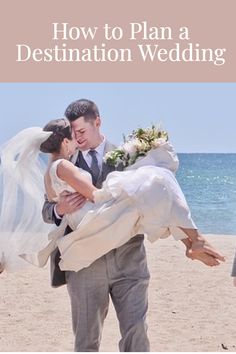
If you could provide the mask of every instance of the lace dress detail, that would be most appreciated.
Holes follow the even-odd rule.
[[[75,190],[69,185],[64,181],[58,177],[57,172],[57,168],[59,164],[63,161],[63,159],[59,159],[55,161],[54,161],[51,166],[49,172],[50,177],[51,181],[51,185],[56,195],[56,197],[52,199],[56,202],[57,202],[61,193],[65,191],[71,192],[75,192]],[[65,217],[68,223],[72,230],[75,230],[83,218],[88,212],[89,211],[94,209],[94,203],[87,201],[83,208],[82,208],[75,212],[71,214],[66,214]],[[80,173],[83,174],[92,184],[92,178],[89,172],[79,168]]]
[[[54,201],[57,202],[60,194],[65,191],[71,192],[75,192],[75,190],[64,181],[59,178],[57,174],[57,170],[58,166],[63,160],[64,159],[59,159],[55,161],[54,161],[51,166],[49,172],[52,187],[57,197],[53,198]]]

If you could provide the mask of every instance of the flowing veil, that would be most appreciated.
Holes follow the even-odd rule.
[[[44,174],[46,165],[40,156],[39,150],[40,144],[48,138],[52,133],[43,131],[40,127],[32,127],[21,131],[11,139],[0,147],[0,246],[0,261],[4,266],[7,271],[15,271],[25,267],[28,263],[18,256],[23,253],[32,253],[43,247],[48,243],[48,233],[52,229],[52,225],[44,223],[41,212],[44,201]]]

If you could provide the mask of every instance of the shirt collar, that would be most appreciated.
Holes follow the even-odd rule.
[[[103,139],[102,141],[97,147],[92,150],[95,150],[98,154],[99,156],[103,156],[105,147],[106,139],[103,135]],[[81,151],[84,158],[86,157],[91,149],[89,149],[87,150]]]

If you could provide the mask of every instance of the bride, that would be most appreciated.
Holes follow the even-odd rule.
[[[61,254],[60,269],[77,271],[88,266],[98,258],[112,249],[119,247],[137,234],[146,234],[151,242],[172,235],[177,239],[182,239],[187,247],[186,255],[193,259],[197,259],[209,266],[217,265],[225,259],[199,233],[191,217],[189,207],[174,175],[172,166],[168,165],[168,159],[165,167],[158,167],[158,151],[163,150],[167,157],[170,144],[160,140],[155,149],[148,152],[144,158],[138,161],[122,172],[117,171],[110,173],[100,190],[93,186],[91,176],[88,172],[74,166],[69,160],[78,147],[74,134],[67,119],[59,119],[50,122],[44,129],[38,128],[29,128],[22,131],[1,148],[1,181],[3,190],[0,221],[1,232],[0,237],[0,270],[4,268],[10,271],[19,269],[26,264],[22,259],[39,266],[44,266],[51,252],[58,246]],[[59,228],[51,230],[51,226],[43,224],[41,217],[41,207],[43,203],[43,170],[42,161],[38,158],[39,150],[52,156],[44,177],[44,183],[48,200],[56,202],[63,191],[78,192],[86,197],[87,201],[81,210],[65,215]],[[67,223],[74,231],[63,237]],[[22,205],[19,209],[19,200]]]

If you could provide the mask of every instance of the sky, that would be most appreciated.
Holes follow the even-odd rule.
[[[1,121],[0,138],[0,145],[21,130],[31,126],[43,126],[52,119],[63,117],[66,107],[73,101],[80,98],[87,98],[93,100],[98,105],[102,122],[102,131],[108,140],[118,145],[122,140],[122,134],[126,134],[139,127],[147,127],[161,122],[164,129],[168,131],[170,140],[177,152],[211,152],[236,153],[236,83],[107,83],[0,83],[0,92]]]

